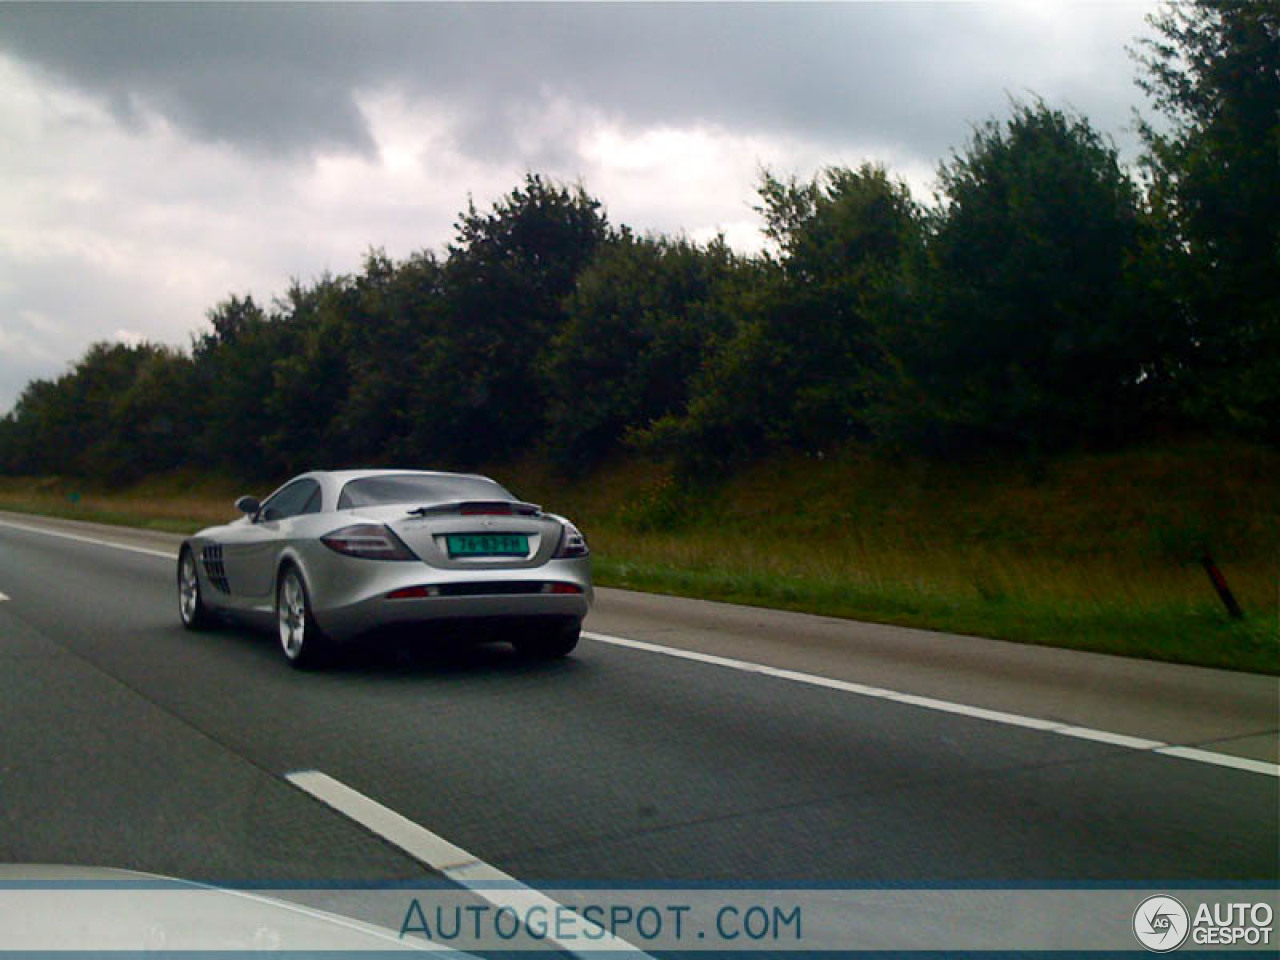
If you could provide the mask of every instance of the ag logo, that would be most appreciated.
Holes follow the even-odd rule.
[[[1189,916],[1184,906],[1175,898],[1165,895],[1157,895],[1148,898],[1139,905],[1133,917],[1133,930],[1141,945],[1154,952],[1163,953],[1176,949],[1186,940],[1189,930]]]

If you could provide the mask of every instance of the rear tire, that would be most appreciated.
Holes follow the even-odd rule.
[[[329,657],[331,645],[329,639],[315,621],[305,583],[297,566],[290,564],[283,568],[279,577],[276,594],[277,633],[281,650],[287,662],[296,669],[307,669],[323,665]]]
[[[192,631],[206,630],[211,624],[212,616],[204,603],[194,553],[190,547],[184,545],[180,553],[177,571],[178,602],[181,621],[185,629]]]
[[[575,649],[580,639],[581,621],[573,622],[546,627],[532,629],[525,635],[512,641],[514,647],[522,655],[533,658],[544,659],[553,659],[565,657]]]

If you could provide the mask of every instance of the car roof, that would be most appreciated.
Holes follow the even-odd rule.
[[[296,479],[307,477],[317,479],[326,478],[332,482],[341,485],[353,480],[384,476],[397,476],[412,475],[430,477],[465,477],[486,480],[493,482],[491,478],[477,473],[463,473],[448,471],[432,471],[428,470],[383,468],[381,469],[358,469],[331,471],[317,470],[299,475]]]

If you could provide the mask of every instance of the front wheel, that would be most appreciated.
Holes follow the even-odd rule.
[[[178,605],[182,623],[185,628],[192,631],[204,630],[209,626],[212,618],[203,600],[194,554],[190,547],[184,546],[181,552],[177,572]]]
[[[297,668],[306,668],[319,665],[324,662],[329,651],[328,639],[316,623],[312,614],[305,584],[298,569],[292,565],[284,569],[279,579],[276,604],[279,642],[283,653],[288,663]]]
[[[513,641],[513,645],[521,655],[543,659],[551,659],[565,657],[575,649],[579,641],[581,630],[581,621],[574,621],[569,623],[531,630],[525,635]]]

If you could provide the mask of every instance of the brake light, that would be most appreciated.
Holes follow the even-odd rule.
[[[342,555],[366,559],[389,561],[410,561],[418,559],[389,527],[376,524],[358,524],[342,528],[320,538],[320,542],[330,549]]]
[[[583,535],[573,524],[567,521],[563,521],[563,528],[560,541],[554,556],[558,558],[578,558],[588,556],[590,551]]]
[[[439,596],[441,592],[439,587],[435,586],[415,586],[400,589],[393,591],[386,596],[387,599],[405,599],[422,598]]]
[[[561,582],[548,582],[543,585],[542,590],[543,594],[583,594],[583,588],[576,584]]]
[[[464,505],[460,508],[460,514],[464,516],[491,515],[510,516],[514,514],[510,505],[499,503],[488,504],[484,503]]]

